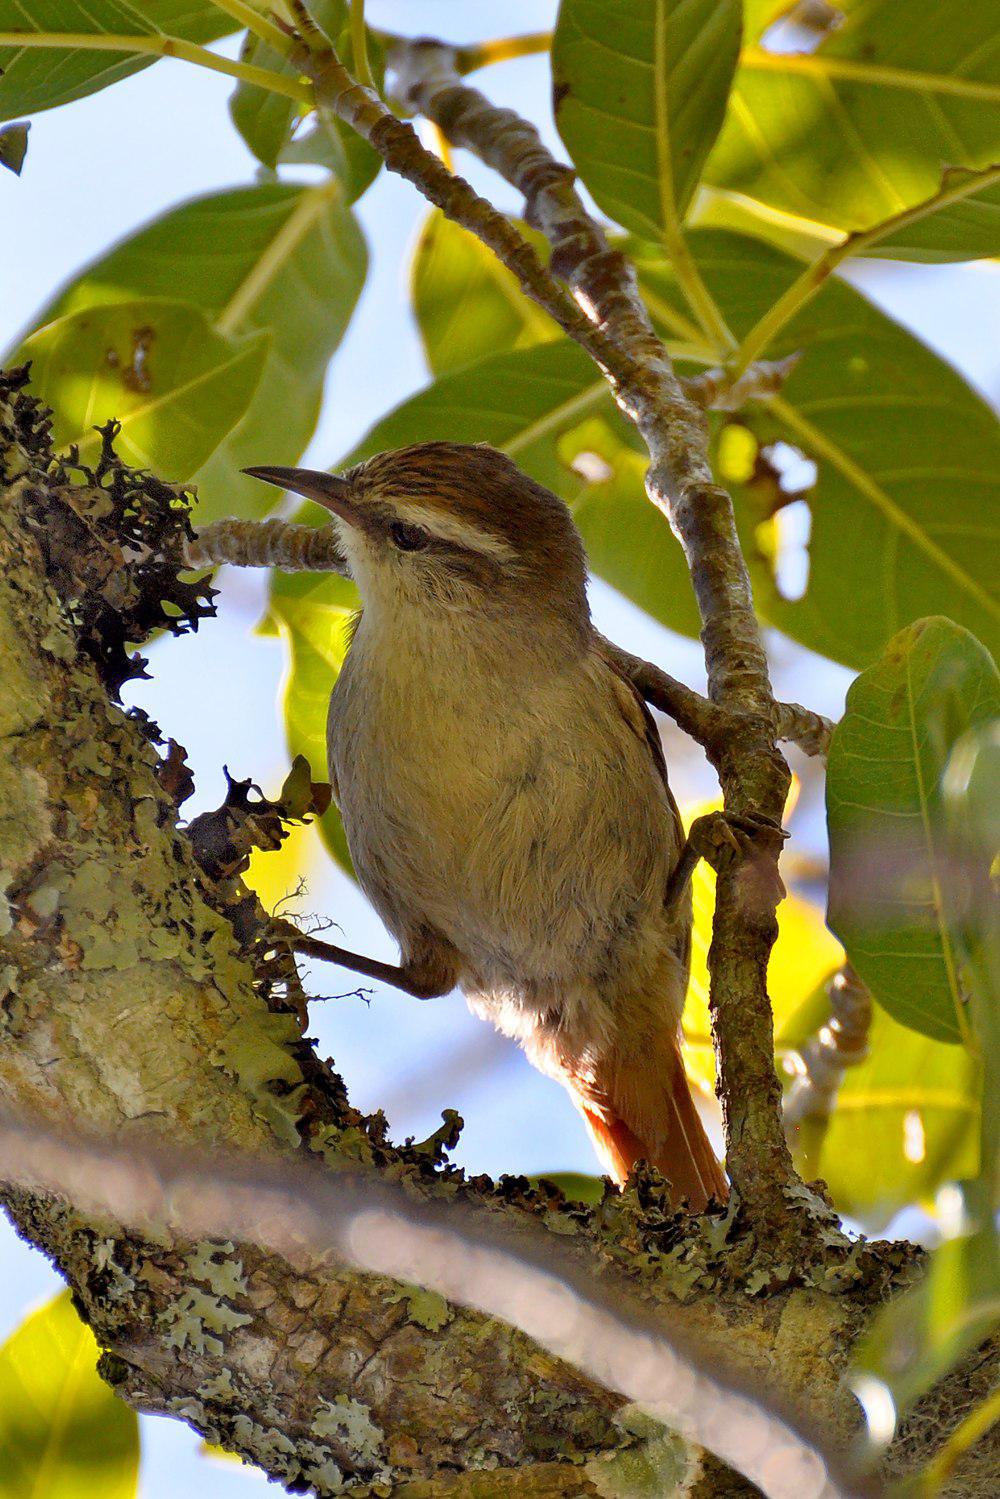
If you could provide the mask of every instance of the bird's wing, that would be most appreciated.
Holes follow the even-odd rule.
[[[667,768],[661,740],[653,715],[639,691],[614,662],[609,659],[595,644],[595,652],[611,674],[616,698],[624,719],[637,737],[645,742],[663,784],[671,811],[676,822],[681,842],[683,841],[683,829],[678,808],[669,785]]]
[[[594,651],[611,674],[615,695],[623,717],[635,735],[645,743],[664,787],[670,816],[674,824],[676,856],[679,857],[685,841],[685,833],[678,806],[670,788],[666,763],[661,740],[652,713],[638,690],[613,661],[601,651],[599,645],[595,644]],[[678,935],[678,955],[686,965],[690,960],[690,921],[684,921]]]

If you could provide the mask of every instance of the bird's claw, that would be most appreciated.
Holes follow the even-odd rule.
[[[772,819],[755,814],[739,814],[717,810],[696,818],[687,835],[690,847],[713,868],[717,875],[729,874],[742,867],[749,866],[760,877],[764,877],[777,899],[783,898],[786,892],[775,865],[774,856],[787,835]]]

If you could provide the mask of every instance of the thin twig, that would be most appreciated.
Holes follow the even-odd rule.
[[[112,1219],[134,1234],[168,1231],[188,1239],[221,1239],[253,1244],[296,1262],[333,1254],[358,1269],[415,1284],[518,1327],[550,1353],[641,1405],[650,1415],[739,1470],[773,1499],[848,1499],[819,1443],[769,1406],[755,1389],[658,1322],[654,1326],[622,1288],[605,1285],[589,1270],[559,1251],[550,1235],[499,1237],[496,1222],[454,1204],[419,1202],[411,1192],[370,1174],[329,1173],[284,1159],[277,1164],[252,1158],[183,1152],[133,1140],[126,1145],[59,1135],[44,1120],[0,1116],[2,1180],[30,1191],[66,1196],[77,1212]]]
[[[868,1054],[873,1005],[871,995],[848,963],[827,984],[831,1017],[801,1050],[790,1058],[797,1074],[785,1101],[784,1122],[790,1144],[798,1142],[800,1155],[807,1159],[806,1175],[816,1175],[819,1150],[846,1071],[864,1061]]]
[[[776,737],[782,741],[795,743],[808,755],[819,758],[825,758],[828,752],[834,725],[830,719],[797,703],[778,703]]]
[[[185,560],[192,569],[222,563],[248,567],[275,567],[283,571],[332,572],[346,576],[347,565],[336,528],[328,525],[316,527],[292,523],[279,518],[245,521],[235,518],[225,518],[202,527],[196,533],[195,540],[186,547]]]

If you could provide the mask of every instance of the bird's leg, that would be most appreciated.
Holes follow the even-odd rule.
[[[704,858],[718,874],[728,873],[743,865],[753,865],[759,871],[767,870],[767,882],[776,902],[785,896],[785,888],[770,858],[763,858],[765,851],[770,854],[776,841],[783,840],[787,836],[782,829],[768,818],[714,811],[696,819],[692,824],[677,863],[669,879],[664,902],[669,911],[684,897],[698,860]]]
[[[281,923],[274,934],[293,951],[330,962],[376,980],[387,983],[417,998],[426,999],[437,997],[450,991],[456,982],[456,971],[446,954],[430,943],[421,943],[403,964],[395,965],[361,955],[303,933],[289,923]]]

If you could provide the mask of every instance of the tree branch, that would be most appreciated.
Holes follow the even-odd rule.
[[[672,1211],[664,1185],[647,1173],[592,1211],[518,1179],[469,1181],[443,1161],[455,1120],[422,1144],[390,1145],[380,1115],[368,1120],[350,1106],[343,1086],[306,1041],[296,994],[259,939],[263,917],[239,876],[247,835],[276,813],[233,792],[223,816],[203,815],[186,835],[176,822],[187,779],[174,751],[161,761],[149,721],[110,702],[105,684],[123,679],[118,645],[163,626],[158,599],[196,618],[206,589],[172,577],[164,558],[183,569],[184,492],[120,465],[106,435],[98,468],[81,476],[48,448],[49,415],[23,392],[23,372],[0,382],[0,642],[7,676],[0,700],[0,1108],[42,1120],[28,1134],[40,1147],[49,1132],[107,1137],[138,1162],[152,1141],[169,1150],[248,1154],[279,1188],[310,1160],[318,1183],[331,1171],[369,1170],[402,1187],[417,1213],[461,1201],[478,1207],[484,1235],[509,1234],[515,1254],[534,1227],[546,1266],[553,1244],[581,1276],[599,1275],[616,1305],[625,1286],[660,1325],[798,1409],[842,1450],[859,1418],[842,1378],[849,1351],[877,1304],[913,1274],[917,1256],[908,1246],[850,1244],[830,1233],[792,1263],[765,1265],[747,1282],[757,1242],[738,1215],[700,1219]],[[55,1259],[105,1350],[101,1371],[136,1408],[175,1415],[279,1479],[325,1495],[374,1484],[410,1499],[430,1493],[571,1496],[618,1491],[637,1462],[660,1472],[672,1439],[637,1430],[621,1400],[501,1322],[395,1280],[317,1261],[303,1253],[298,1204],[270,1199],[289,1258],[227,1240],[167,1242],[152,1230],[131,1234],[79,1204],[11,1187],[4,1201],[19,1230]],[[992,1351],[945,1386],[912,1445],[897,1448],[904,1469],[925,1458],[927,1421],[941,1438],[969,1414],[996,1363]],[[966,1454],[953,1477],[956,1493],[986,1495]],[[732,1493],[738,1480],[703,1468],[700,1493]],[[162,1183],[181,1222],[191,1195],[178,1179]],[[392,1255],[395,1244],[368,1219],[371,1253]],[[152,566],[144,558],[157,531],[167,535]],[[105,1160],[98,1185],[114,1185],[112,1164]],[[408,1275],[411,1267],[379,1260],[387,1272]],[[137,1193],[118,1179],[131,1213]],[[113,517],[127,513],[126,545]]]
[[[452,1304],[502,1319],[587,1377],[621,1393],[693,1445],[704,1447],[756,1483],[769,1499],[847,1499],[849,1490],[813,1436],[807,1437],[763,1401],[759,1388],[734,1378],[690,1338],[653,1322],[623,1285],[604,1284],[539,1231],[517,1235],[467,1205],[420,1202],[396,1184],[358,1173],[325,1174],[312,1167],[170,1150],[149,1144],[128,1148],[103,1140],[61,1135],[38,1120],[0,1116],[0,1152],[4,1180],[37,1194],[59,1194],[88,1216],[108,1219],[145,1239],[232,1240],[266,1249],[297,1265],[322,1263],[331,1253],[358,1271],[385,1276],[435,1292]]]

